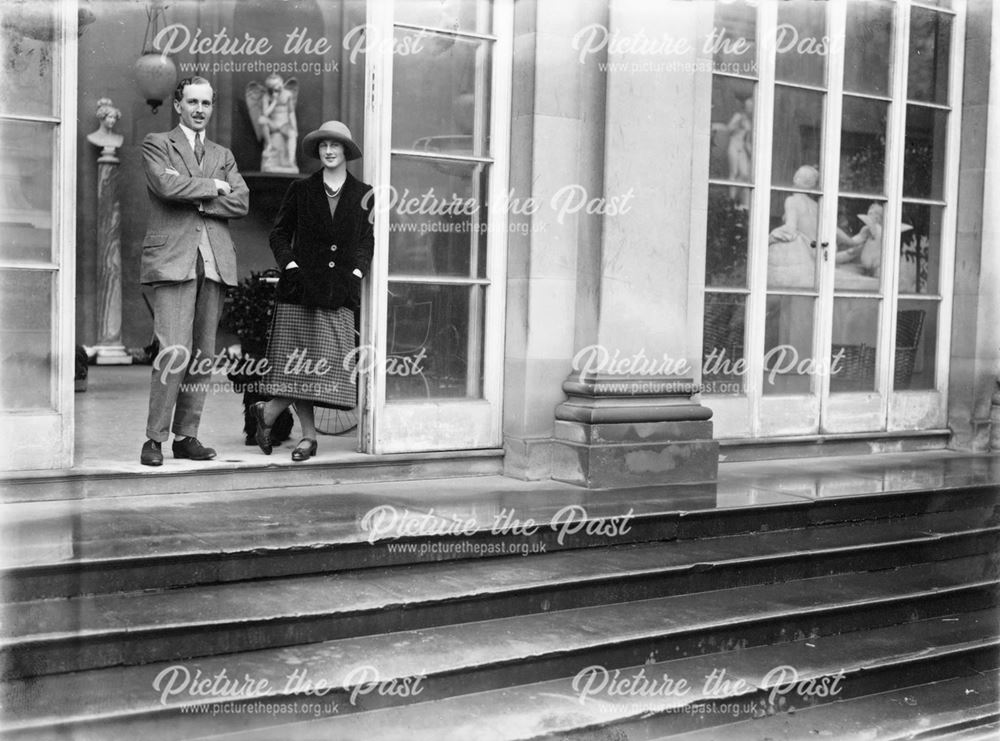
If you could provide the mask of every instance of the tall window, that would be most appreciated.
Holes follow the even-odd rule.
[[[755,99],[757,80],[756,11],[752,6],[740,3],[720,4],[715,11],[714,35],[722,40],[713,58],[711,143],[706,254],[706,284],[704,330],[704,366],[703,381],[709,393],[743,393],[747,314],[750,211],[756,196],[753,180],[755,117]]]

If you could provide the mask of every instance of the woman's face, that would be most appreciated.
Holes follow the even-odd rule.
[[[345,162],[343,143],[330,140],[324,140],[319,143],[318,150],[319,157],[324,166],[331,169],[337,167]]]

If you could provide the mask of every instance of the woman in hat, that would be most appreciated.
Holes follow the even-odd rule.
[[[330,120],[303,138],[303,152],[320,160],[323,167],[313,175],[292,183],[283,200],[268,240],[278,265],[282,270],[267,353],[268,367],[261,392],[275,398],[252,407],[257,424],[256,442],[266,455],[273,452],[269,429],[282,410],[293,404],[302,428],[302,438],[292,452],[293,461],[307,460],[317,453],[314,405],[349,410],[356,406],[355,375],[345,362],[355,348],[356,322],[360,306],[360,283],[370,267],[374,246],[371,187],[353,177],[346,169],[347,162],[361,157],[361,152],[344,123]]]

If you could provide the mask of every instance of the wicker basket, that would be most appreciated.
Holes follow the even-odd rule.
[[[853,345],[833,344],[831,359],[840,356],[840,360],[831,371],[831,389],[837,391],[855,390],[859,391],[874,390],[876,348],[867,344]]]

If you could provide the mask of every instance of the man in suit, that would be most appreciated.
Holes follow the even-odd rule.
[[[199,442],[197,435],[215,352],[216,332],[223,304],[225,285],[237,285],[236,258],[227,220],[242,217],[248,212],[249,192],[229,150],[205,138],[205,130],[213,112],[214,92],[209,81],[195,76],[180,81],[174,93],[174,107],[180,117],[180,125],[169,132],[149,134],[143,142],[143,166],[152,208],[142,249],[140,282],[153,287],[154,333],[160,349],[153,366],[146,435],[140,459],[143,465],[159,466],[164,461],[160,445],[174,432],[173,457],[207,461],[217,453]]]

